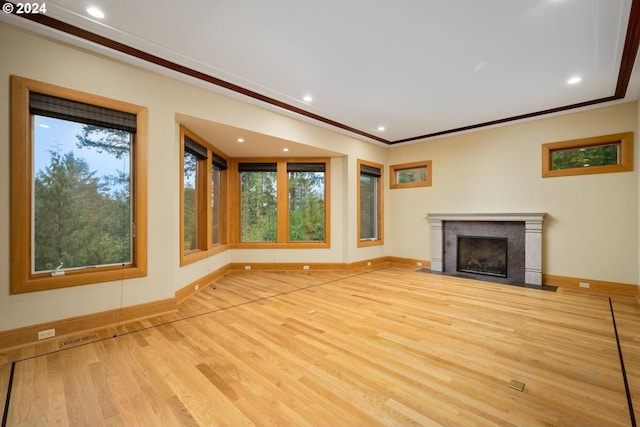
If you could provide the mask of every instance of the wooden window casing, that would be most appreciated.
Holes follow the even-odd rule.
[[[384,217],[383,182],[384,166],[380,164],[358,159],[357,164],[357,247],[363,247],[384,245]],[[374,213],[376,220],[376,237],[369,239],[361,239],[361,221],[362,217],[361,196],[361,176],[363,168],[371,168],[380,170],[376,185],[376,204]]]
[[[227,226],[228,174],[226,170],[220,171],[220,187],[218,212],[219,224],[218,231],[219,241],[214,243],[213,234],[214,225],[213,221],[215,216],[212,207],[213,196],[212,192],[213,164],[216,158],[226,162],[226,158],[209,143],[183,126],[180,127],[180,254],[180,266],[187,265],[215,254],[226,250],[228,241]],[[198,159],[197,164],[197,192],[198,208],[196,213],[197,219],[198,244],[196,248],[190,250],[185,247],[184,208],[184,167],[185,143],[189,138],[207,151],[206,159]]]
[[[230,221],[229,225],[230,235],[230,248],[250,249],[281,248],[312,249],[321,249],[330,248],[330,159],[326,158],[247,158],[245,159],[235,159],[230,163],[229,172],[229,191],[235,201],[229,207]],[[263,242],[241,242],[241,195],[240,174],[237,167],[241,163],[276,163],[277,169],[277,232],[275,241]],[[289,241],[289,178],[287,170],[287,163],[321,163],[325,164],[324,189],[325,193],[324,214],[325,223],[324,230],[324,241]]]
[[[622,133],[581,139],[542,144],[542,177],[554,177],[578,175],[595,174],[633,171],[633,132]],[[618,163],[610,165],[578,167],[579,168],[556,169],[552,169],[552,156],[554,151],[587,148],[613,144],[618,144]]]
[[[390,189],[423,187],[428,187],[432,185],[432,160],[424,161],[393,165],[390,166]],[[425,180],[404,183],[398,182],[398,173],[404,170],[413,169],[418,169],[423,167],[425,170]]]
[[[11,274],[11,293],[20,293],[53,289],[134,278],[147,276],[147,109],[144,107],[16,76],[11,76]],[[124,112],[134,114],[136,118],[136,129],[131,152],[132,159],[131,166],[132,217],[131,262],[124,264],[65,270],[63,276],[45,272],[32,272],[32,249],[33,235],[31,222],[33,213],[32,208],[34,172],[33,159],[33,118],[29,105],[31,92]]]

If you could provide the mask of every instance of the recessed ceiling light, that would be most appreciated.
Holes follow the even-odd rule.
[[[89,7],[85,10],[87,10],[87,14],[88,13],[92,16],[99,19],[103,19],[105,16],[103,12],[99,9],[96,7]]]
[[[313,99],[313,97],[309,95],[305,95],[303,98],[303,101],[307,102],[311,102]]]
[[[376,129],[379,131],[384,131],[385,129],[385,127],[384,126],[380,126]]]
[[[582,78],[578,76],[573,76],[575,77],[571,77],[567,82],[567,83],[572,85],[575,84],[579,83],[582,79]]]
[[[237,138],[237,142],[239,143],[243,143],[244,141],[244,139],[242,138]]]
[[[285,152],[288,152],[290,150],[287,148],[283,148],[284,153]]]

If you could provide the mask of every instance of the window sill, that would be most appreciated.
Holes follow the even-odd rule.
[[[363,240],[359,240],[358,243],[357,247],[362,247],[379,246],[384,244],[384,243],[383,239],[365,239]]]
[[[116,266],[110,267],[100,267],[78,270],[70,270],[64,271],[65,275],[55,276],[51,276],[50,273],[43,273],[33,274],[24,280],[17,279],[12,280],[11,293],[14,294],[65,288],[68,287],[99,283],[117,281],[134,278],[143,277],[147,275],[146,267],[126,266],[122,267]]]
[[[219,244],[214,246],[208,250],[193,250],[186,253],[182,253],[180,260],[180,266],[185,266],[225,251],[229,249],[229,245],[223,244]]]
[[[303,242],[295,243],[291,242],[287,243],[264,242],[245,242],[243,243],[238,243],[230,245],[231,248],[236,249],[329,249],[331,245],[327,242]]]

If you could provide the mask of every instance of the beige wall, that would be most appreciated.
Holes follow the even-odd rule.
[[[638,170],[631,172],[549,178],[541,178],[541,144],[551,142],[638,130],[638,104],[634,102],[553,117],[399,147],[389,150],[388,165],[421,160],[433,160],[433,187],[388,190],[389,234],[394,238],[388,241],[386,253],[403,257],[430,258],[428,213],[477,212],[546,212],[543,247],[543,272],[548,274],[634,284],[638,284]]]
[[[0,25],[0,233],[0,331],[106,310],[170,298],[176,290],[231,262],[352,262],[388,255],[424,259],[429,259],[427,212],[447,212],[544,211],[550,213],[546,229],[544,266],[547,273],[630,283],[638,283],[638,183],[637,172],[596,176],[540,179],[540,143],[637,129],[638,115],[636,103],[520,124],[400,147],[382,148],[233,98],[42,37],[6,24]],[[9,115],[9,77],[13,74],[145,106],[149,108],[149,274],[145,278],[18,295],[9,295]],[[322,250],[231,250],[182,268],[179,264],[179,153],[176,114],[189,115],[341,153],[331,161],[331,249]],[[385,170],[385,246],[357,248],[356,164],[359,158],[388,165],[424,159],[433,159],[434,185],[430,188],[388,191],[388,166]]]
[[[356,156],[383,163],[386,149],[216,93],[205,89],[48,39],[6,24],[0,24],[0,139],[0,314],[0,331],[120,307],[144,303],[173,297],[176,290],[231,262],[351,262],[369,257],[370,253],[356,248],[355,233],[356,219],[354,206],[355,188],[354,175]],[[9,78],[12,74],[145,106],[149,109],[149,206],[148,276],[144,278],[19,295],[9,295],[9,114]],[[326,149],[343,155],[332,160],[331,249],[307,251],[277,250],[251,251],[228,251],[185,267],[179,267],[179,155],[177,113],[200,118]]]

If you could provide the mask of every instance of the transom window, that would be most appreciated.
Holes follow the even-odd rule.
[[[633,134],[629,132],[619,134],[607,135],[590,138],[542,144],[542,177],[551,177],[631,171],[633,167]]]
[[[390,166],[390,188],[394,189],[401,188],[424,187],[432,185],[432,163],[429,159],[428,161],[415,162],[395,165]]]

